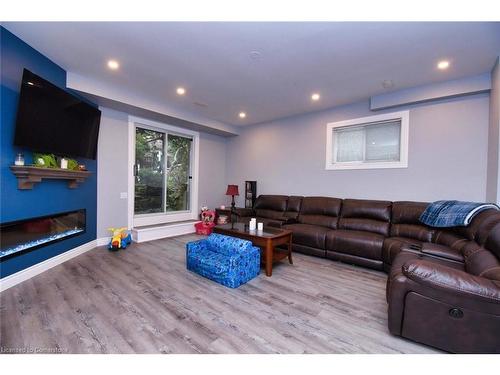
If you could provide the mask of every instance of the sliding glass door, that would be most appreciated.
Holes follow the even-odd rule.
[[[165,159],[164,154],[166,133],[136,127],[135,148],[135,168],[134,172],[135,178],[135,189],[134,212],[137,215],[164,212],[165,202],[164,196],[165,184]]]
[[[166,195],[166,212],[188,211],[190,208],[190,192],[191,170],[191,148],[192,140],[183,136],[168,134],[167,139],[167,172]]]
[[[192,166],[193,152],[192,148],[193,138],[188,135],[174,134],[164,130],[135,125],[135,132],[134,199],[134,217],[167,214],[183,213],[191,211],[191,196]]]

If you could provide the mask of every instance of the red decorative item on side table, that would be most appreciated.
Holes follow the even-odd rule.
[[[201,235],[210,235],[212,232],[213,228],[215,225],[214,221],[216,213],[212,210],[210,210],[206,207],[202,207],[201,214],[201,219],[202,221],[195,224],[195,226],[196,234]]]
[[[234,225],[233,213],[234,215],[235,207],[235,203],[234,196],[239,196],[239,192],[238,185],[228,185],[227,189],[226,194],[227,195],[232,197],[231,208],[231,219],[232,229]]]

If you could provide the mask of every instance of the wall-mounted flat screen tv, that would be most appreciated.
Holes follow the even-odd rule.
[[[51,153],[61,156],[80,158],[96,159],[98,135],[101,113],[98,109],[24,68],[17,117],[14,144],[40,153]]]

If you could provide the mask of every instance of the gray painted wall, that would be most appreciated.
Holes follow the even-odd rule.
[[[128,174],[127,162],[128,158],[128,134],[127,130],[128,120],[128,115],[124,113],[115,111],[101,107],[102,114],[99,132],[98,149],[98,173],[97,214],[97,238],[106,237],[110,235],[106,228],[113,227],[127,227],[127,199],[120,199],[120,192],[127,192]]]
[[[205,133],[200,133],[200,145],[199,176],[200,181],[199,188],[199,196],[198,203],[200,206],[207,206],[211,208],[218,207],[223,204],[227,204],[228,200],[225,194],[227,186],[226,183],[226,142],[227,138],[222,137]]]
[[[375,199],[431,201],[441,199],[456,199],[478,201],[485,201],[489,98],[486,93],[443,101],[403,107],[395,109],[375,112],[380,113],[410,109],[409,167],[404,169],[340,170],[325,170],[326,123],[373,115],[366,101],[306,115],[298,116],[250,127],[241,132],[239,136],[227,140],[227,182],[237,184],[243,189],[243,180],[257,180],[259,194],[324,195],[328,196]],[[237,203],[242,206],[243,200],[240,196]]]
[[[488,154],[487,183],[487,191],[486,195],[488,201],[500,203],[499,158],[500,126],[500,58],[498,58],[495,65],[492,70],[491,75],[490,109],[489,116]]]
[[[120,192],[127,192],[128,128],[128,114],[101,107],[102,113],[99,136],[98,153],[98,187],[97,238],[110,236],[107,228],[112,227],[127,226],[127,199],[120,199]],[[214,135],[200,133],[199,205],[207,205],[212,208],[216,207],[227,201],[225,196],[226,144],[226,138]]]

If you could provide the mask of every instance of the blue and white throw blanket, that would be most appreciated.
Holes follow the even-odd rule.
[[[453,200],[447,201],[443,200],[434,202],[428,205],[424,212],[420,215],[420,221],[428,226],[437,227],[446,227],[465,226],[469,225],[473,217],[482,211],[491,208],[496,209],[500,209],[497,205],[493,204],[478,203],[472,202],[465,202]]]

